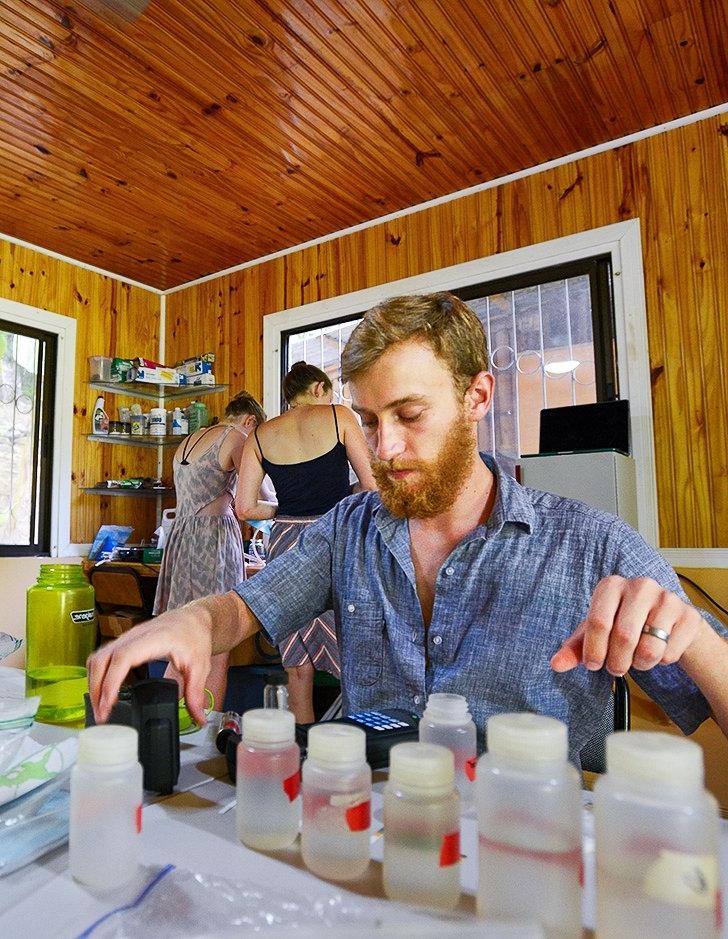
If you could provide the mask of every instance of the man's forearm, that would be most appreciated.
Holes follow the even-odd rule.
[[[689,647],[680,659],[680,665],[700,689],[710,705],[714,718],[728,738],[728,643],[712,629],[706,621],[702,634]]]
[[[260,629],[260,623],[246,604],[234,590],[223,594],[210,596],[188,604],[186,609],[193,613],[199,618],[201,625],[208,629],[212,645],[212,654],[228,652],[241,642],[253,635]]]

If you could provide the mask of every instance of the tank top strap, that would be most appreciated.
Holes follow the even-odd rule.
[[[334,418],[337,438],[337,443],[341,443],[339,433],[338,422],[336,414],[335,405],[331,404]]]
[[[188,437],[184,444],[182,454],[181,453],[180,465],[184,466],[189,465],[188,457],[192,452],[197,444],[201,441],[208,431],[215,425],[211,425],[210,427],[206,428],[202,434],[189,446],[190,437]]]
[[[255,440],[257,444],[259,452],[260,452],[261,460],[264,460],[265,458],[262,452],[262,449],[259,440],[257,430],[257,426],[254,430],[254,434]]]

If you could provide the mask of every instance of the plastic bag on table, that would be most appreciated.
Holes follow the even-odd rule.
[[[111,939],[202,939],[206,937],[233,937],[240,933],[261,932],[269,936],[296,936],[302,939],[319,939],[327,929],[333,937],[407,937],[415,934],[422,939],[471,936],[481,939],[544,939],[538,926],[525,923],[487,923],[468,914],[414,910],[385,900],[343,895],[333,886],[321,881],[317,896],[306,896],[250,880],[235,881],[168,866],[161,868],[145,868],[145,884],[133,901],[110,911],[88,927],[77,939]]]
[[[68,841],[69,823],[69,769],[43,785],[8,803],[0,812],[0,877],[19,869]]]

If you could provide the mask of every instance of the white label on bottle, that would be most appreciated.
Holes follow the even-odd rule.
[[[94,621],[96,613],[94,609],[87,609],[89,610],[73,611],[70,613],[70,617],[75,624],[89,623]]]
[[[644,888],[647,895],[658,900],[675,905],[703,909],[714,909],[718,887],[718,866],[716,857],[711,855],[696,855],[680,852],[663,850],[656,861],[648,868],[644,881]]]

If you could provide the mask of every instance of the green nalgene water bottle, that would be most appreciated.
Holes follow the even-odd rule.
[[[96,644],[96,618],[94,590],[85,577],[80,564],[47,564],[41,566],[37,582],[27,590],[26,642],[26,695],[40,695],[41,700],[37,716],[39,721],[66,722],[82,720],[84,716],[83,694],[87,689],[86,661]]]

